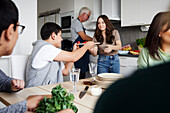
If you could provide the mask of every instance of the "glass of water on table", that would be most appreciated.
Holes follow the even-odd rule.
[[[92,76],[92,80],[94,83],[94,78],[97,74],[97,63],[93,62],[91,62],[87,65],[89,65],[89,71]]]
[[[80,91],[76,89],[76,84],[79,80],[80,70],[79,68],[72,68],[70,71],[70,81],[74,82],[73,83],[73,88],[74,89],[70,90],[70,92],[75,93]]]

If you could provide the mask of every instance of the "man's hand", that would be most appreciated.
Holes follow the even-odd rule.
[[[86,45],[88,49],[90,49],[94,47],[94,42],[92,41],[87,41],[89,42],[85,43],[85,47]]]
[[[12,91],[16,91],[21,90],[24,88],[25,84],[26,83],[22,80],[17,79],[13,79],[12,81],[11,79],[11,87]]]
[[[32,95],[28,97],[27,100],[27,110],[30,111],[35,111],[35,108],[38,107],[38,103],[45,97],[42,95]]]
[[[71,109],[67,109],[63,110],[56,113],[73,113],[75,112]]]

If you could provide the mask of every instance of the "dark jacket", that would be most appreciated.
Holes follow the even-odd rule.
[[[166,63],[166,64],[161,65],[150,68],[144,70],[140,70],[136,72],[131,76],[129,78],[125,78],[114,83],[105,91],[99,99],[96,105],[94,113],[112,113],[110,112],[119,113],[170,113],[170,63]]]

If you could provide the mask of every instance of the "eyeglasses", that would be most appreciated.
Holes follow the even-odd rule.
[[[88,17],[89,20],[90,16],[90,15],[86,13],[86,14]]]
[[[21,25],[17,25],[18,27],[18,33],[21,34],[22,34],[22,33],[25,28],[25,26]]]

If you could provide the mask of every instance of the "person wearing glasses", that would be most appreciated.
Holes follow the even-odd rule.
[[[18,35],[22,33],[25,27],[25,26],[20,25],[18,21],[18,16],[19,16],[17,7],[16,6],[11,0],[0,0],[0,56],[10,55],[12,52],[18,38]],[[44,97],[40,95],[38,96],[30,96],[25,100],[23,101],[0,109],[0,113],[24,113],[28,110],[30,111],[34,111],[41,99],[42,100]],[[17,79],[11,78],[5,74],[1,69],[0,71],[0,92],[15,92],[19,91],[23,89],[25,84],[23,80],[19,80]],[[70,109],[67,109],[57,113],[72,113],[74,112]]]
[[[72,21],[71,26],[71,33],[73,45],[78,42],[82,43],[86,41],[90,41],[93,39],[90,36],[86,35],[85,29],[82,23],[82,22],[86,22],[89,18],[91,14],[91,10],[90,9],[86,7],[82,7],[79,12],[79,16],[74,20]],[[83,57],[79,59],[79,60],[74,63],[74,64],[76,68],[80,68],[81,70],[80,75],[80,79],[84,79],[86,75],[86,71],[87,73],[89,69],[88,65],[89,61],[89,51],[87,51],[83,56]],[[81,45],[80,47],[82,47]]]

